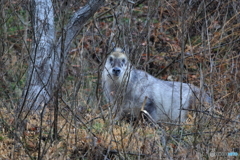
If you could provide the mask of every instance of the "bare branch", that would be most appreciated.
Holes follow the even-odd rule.
[[[20,104],[17,109],[18,116],[19,114],[20,116],[23,110],[30,111],[32,110],[43,109],[47,103],[51,100],[54,92],[62,83],[64,79],[64,72],[65,62],[67,57],[67,53],[70,47],[71,42],[82,28],[85,22],[96,12],[99,7],[103,4],[104,0],[91,0],[83,7],[76,12],[75,13],[65,28],[63,33],[59,40],[56,46],[55,37],[54,13],[53,11],[52,0],[34,0],[33,3],[33,28],[34,36],[32,53],[31,53],[29,65],[27,81]]]
[[[64,45],[65,51],[68,51],[71,43],[74,38],[82,28],[86,22],[99,8],[104,2],[104,0],[90,0],[84,7],[75,12],[75,13],[67,25],[65,29],[66,33],[66,38],[64,41]],[[60,42],[58,47],[62,46],[61,45],[61,39],[58,41]],[[61,38],[63,38],[62,36]]]

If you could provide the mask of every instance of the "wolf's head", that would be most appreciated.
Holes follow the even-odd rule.
[[[124,75],[129,66],[128,58],[127,57],[121,48],[116,48],[108,57],[105,65],[105,69],[107,69],[108,73],[112,78],[117,79],[122,78]]]

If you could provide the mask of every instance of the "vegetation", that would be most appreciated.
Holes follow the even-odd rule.
[[[65,80],[51,101],[45,109],[44,114],[33,113],[25,118],[23,125],[19,128],[15,127],[17,119],[15,111],[20,101],[25,82],[33,38],[33,32],[31,23],[32,15],[30,5],[25,1],[13,0],[15,1],[2,0],[0,4],[0,86],[0,159],[165,159],[213,159],[240,158],[240,73],[240,50],[239,46],[240,36],[240,2],[232,0],[210,1],[145,0],[121,1],[108,0],[84,26],[71,45],[65,70]],[[109,110],[111,106],[105,102],[101,88],[101,72],[106,56],[113,50],[112,41],[117,46],[124,48],[132,63],[138,68],[144,70],[161,79],[179,81],[191,83],[204,89],[210,94],[219,105],[212,116],[207,112],[198,112],[198,106],[189,112],[189,119],[185,124],[173,125],[167,123],[153,124],[142,118],[134,122],[126,120],[114,124]],[[57,37],[62,35],[63,29],[74,12],[83,6],[87,1],[53,1],[54,8]],[[238,156],[227,157],[225,153],[237,152]]]

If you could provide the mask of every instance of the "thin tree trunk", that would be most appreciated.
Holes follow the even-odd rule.
[[[0,25],[1,23],[0,30],[1,37],[0,46],[0,57],[2,57],[4,55],[5,47],[4,48],[5,44],[4,44],[7,39],[7,33],[8,33],[7,31],[6,18],[4,4],[6,3],[5,0],[2,0],[0,3]],[[2,68],[1,64],[2,65],[0,61],[0,68],[1,66]]]
[[[62,35],[56,43],[55,35],[54,14],[53,4],[52,4],[51,0],[34,0],[31,8],[33,9],[32,16],[32,21],[34,36],[33,34],[33,39],[32,52],[30,57],[29,64],[28,72],[26,84],[23,93],[22,98],[17,109],[18,118],[20,116],[26,117],[30,111],[41,111],[51,99],[55,90],[62,84],[64,75],[64,68],[71,42],[82,28],[84,24],[97,10],[104,2],[104,0],[91,0],[83,7],[74,13],[74,14],[67,25],[62,31]],[[27,111],[27,114],[21,116],[22,112]]]

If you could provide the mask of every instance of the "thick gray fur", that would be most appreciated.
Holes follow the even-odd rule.
[[[106,61],[102,74],[102,83],[104,94],[106,98],[110,103],[113,107],[113,111],[116,115],[116,120],[121,119],[127,112],[136,117],[139,115],[140,111],[146,97],[147,99],[144,108],[152,117],[156,122],[163,121],[179,121],[184,122],[187,117],[187,110],[181,110],[181,108],[187,109],[191,107],[196,101],[200,101],[200,89],[195,86],[190,84],[173,81],[164,81],[156,78],[152,76],[144,71],[135,69],[130,63],[125,55],[120,48],[118,48],[109,55]],[[209,103],[211,102],[211,98],[204,92],[201,96],[201,101]],[[182,84],[182,96],[180,96],[180,90]],[[180,105],[181,99],[182,97],[182,105]]]

